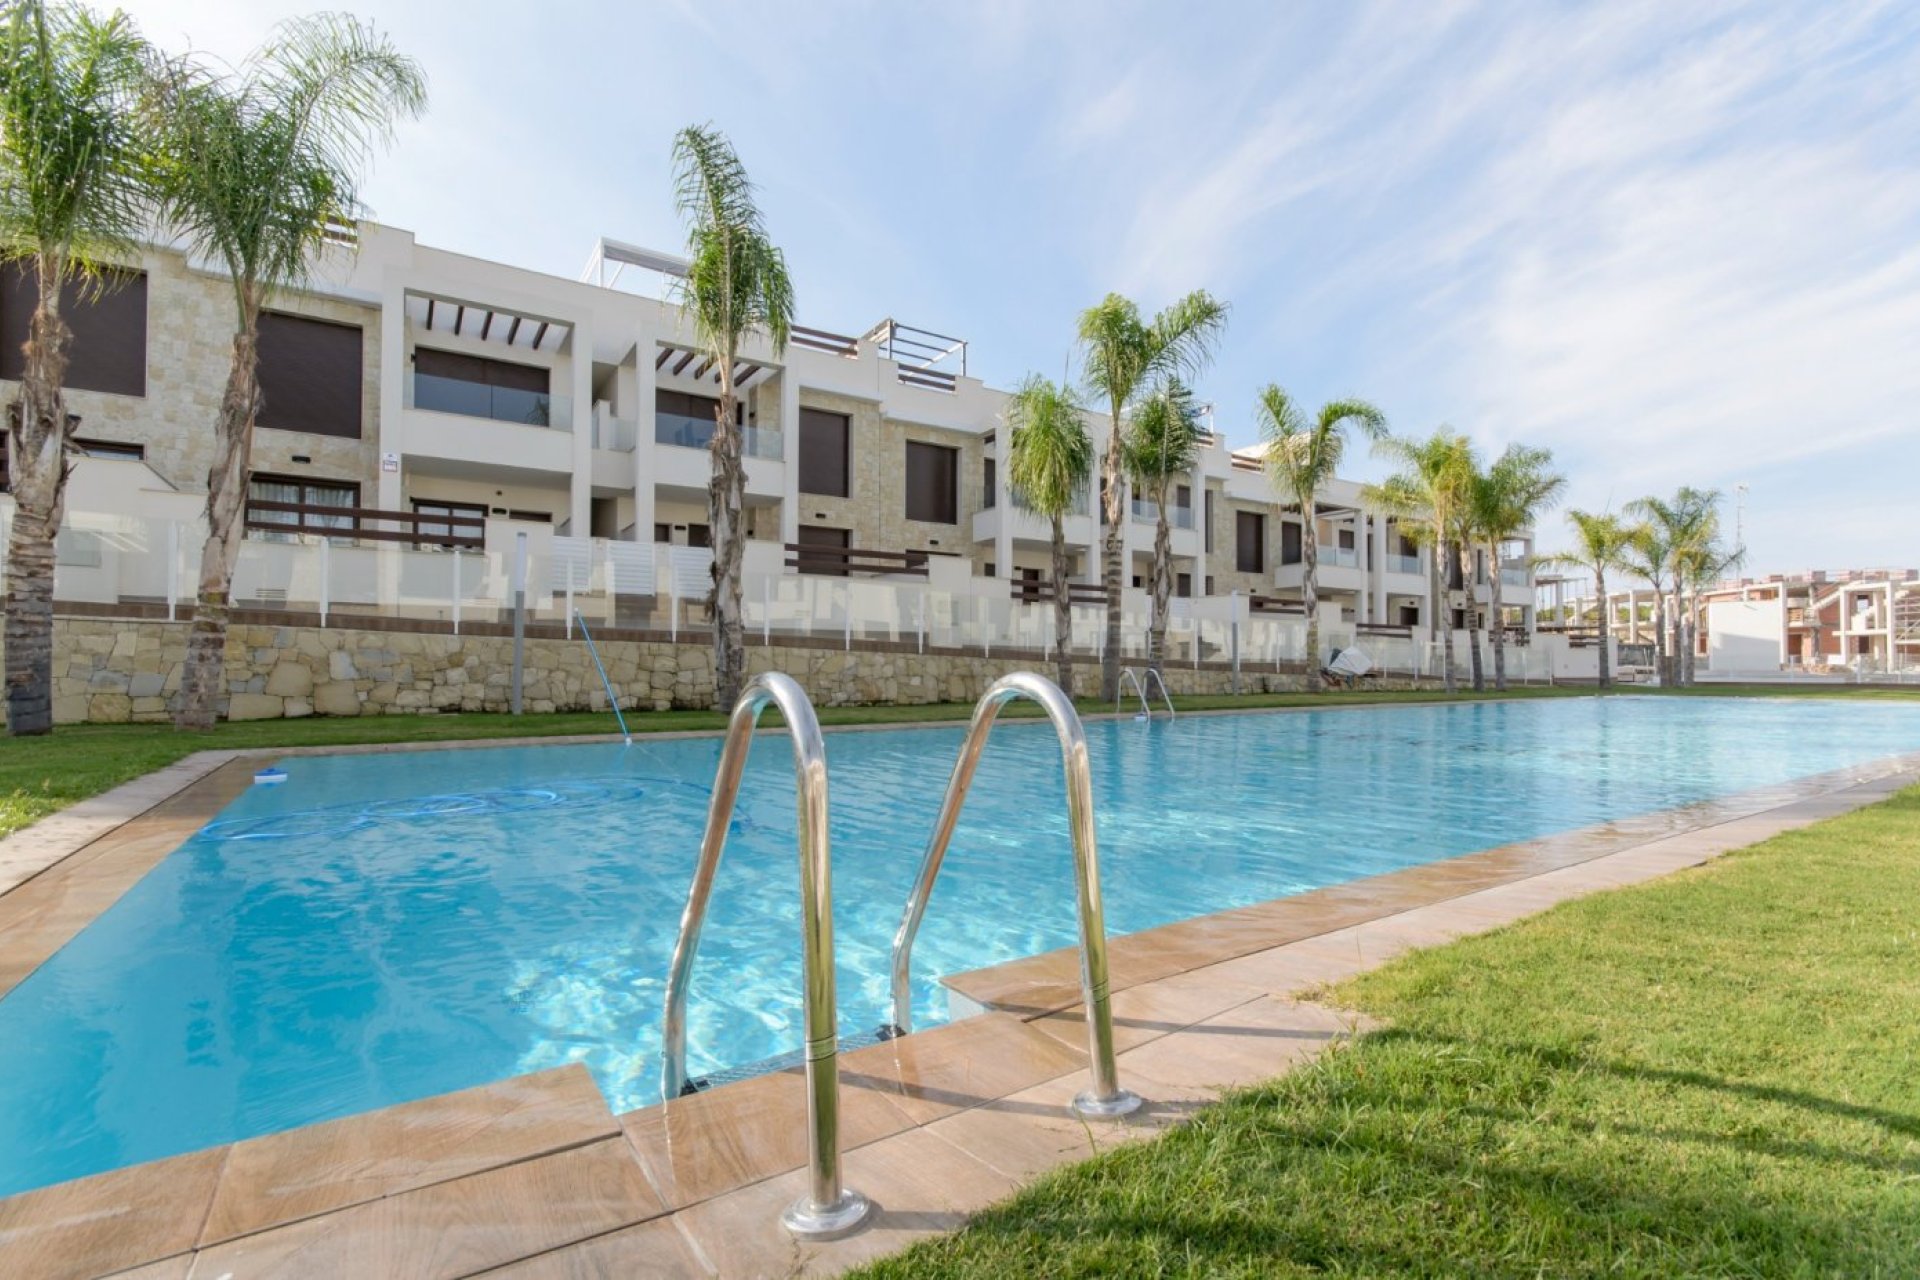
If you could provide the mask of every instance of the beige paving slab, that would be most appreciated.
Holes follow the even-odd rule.
[[[657,1192],[669,1207],[679,1208],[803,1166],[808,1159],[808,1133],[805,1125],[806,1087],[804,1073],[798,1069],[748,1079],[622,1115],[619,1121]],[[915,1122],[891,1100],[897,1091],[892,1081],[856,1068],[840,1071],[840,1137],[845,1150],[906,1129]]]
[[[623,1139],[614,1138],[400,1194],[223,1243],[196,1254],[193,1280],[239,1280],[243,1277],[417,1277],[428,1280],[469,1275],[656,1217],[664,1210]]]
[[[406,1104],[240,1142],[232,1147],[199,1242],[202,1246],[534,1156],[618,1135],[621,1131],[586,1068],[575,1064]]]
[[[885,1090],[889,1101],[917,1123],[924,1124],[943,1115],[996,1098],[1065,1073],[1079,1066],[1084,1055],[1005,1013],[991,1013],[840,1055],[841,1079],[852,1086]]]
[[[1109,1004],[1115,1048],[1123,1050],[1187,1026],[1265,994],[1260,986],[1224,977],[1208,968],[1134,986],[1109,996]],[[1071,1048],[1085,1050],[1089,1044],[1085,1008],[1077,1004],[1071,1008],[1033,1018],[1029,1024]]]
[[[1119,1055],[1119,1066],[1123,1079],[1132,1074],[1178,1086],[1192,1086],[1216,1090],[1241,1087],[1265,1081],[1363,1028],[1352,1016],[1316,1005],[1265,997]]]
[[[629,1280],[640,1277],[674,1280],[717,1275],[675,1219],[658,1218],[482,1273],[491,1280]]]
[[[864,1230],[843,1240],[803,1244],[789,1236],[778,1217],[804,1191],[807,1183],[802,1173],[788,1174],[697,1205],[677,1215],[695,1244],[720,1275],[743,1278],[830,1274],[896,1251],[920,1239],[959,1228],[968,1216],[1014,1190],[1014,1178],[969,1156],[923,1127],[868,1145],[845,1156],[844,1184],[870,1197],[876,1209]]]
[[[227,1149],[214,1149],[117,1170],[0,1199],[0,1258],[5,1260],[4,1274],[58,1280],[65,1277],[92,1277],[189,1252],[205,1218]]]

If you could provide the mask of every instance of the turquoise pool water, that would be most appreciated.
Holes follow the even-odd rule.
[[[719,753],[715,740],[289,759],[287,783],[250,789],[0,1003],[0,1194],[579,1060],[589,1066],[617,1111],[657,1101],[659,1021],[665,973]],[[1088,725],[1110,929],[1117,934],[1449,856],[1920,749],[1920,708],[1811,702],[1616,698],[1244,715]],[[994,733],[920,937],[914,976],[920,1026],[945,1017],[937,977],[1074,942],[1071,868],[1056,739],[1043,725],[1005,721]],[[754,750],[693,983],[690,1060],[696,1074],[750,1065],[800,1045],[797,879],[790,758],[785,739],[762,738]],[[962,732],[958,727],[829,735],[842,1033],[864,1035],[887,1014],[887,948]]]

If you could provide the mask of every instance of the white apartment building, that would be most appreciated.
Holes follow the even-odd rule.
[[[506,553],[525,534],[534,554],[577,554],[641,568],[642,596],[676,573],[692,599],[707,530],[706,489],[717,374],[675,305],[633,287],[675,272],[675,257],[602,240],[581,279],[567,279],[428,247],[405,230],[364,222],[329,253],[307,288],[276,299],[260,333],[263,410],[253,449],[251,536]],[[896,566],[946,581],[1007,582],[1047,577],[1049,526],[1008,493],[1003,395],[968,372],[967,343],[887,321],[856,335],[799,327],[783,354],[752,342],[735,370],[747,431],[748,574],[771,578]],[[111,294],[68,304],[75,337],[67,400],[81,442],[68,507],[184,521],[198,517],[229,348],[231,311],[225,281],[169,248],[152,247]],[[1230,451],[1216,432],[1172,496],[1176,594],[1186,600],[1235,596],[1251,612],[1297,610],[1302,575],[1300,514],[1280,504],[1254,450]],[[1365,509],[1358,484],[1336,479],[1319,498],[1319,592],[1327,622],[1430,640],[1428,562],[1384,515]],[[1527,636],[1535,625],[1529,537],[1479,573],[1478,599],[1497,592],[1506,625]],[[0,280],[0,378],[16,377],[34,284],[15,267]],[[1098,584],[1099,513],[1092,488],[1065,526],[1080,582]],[[1133,500],[1124,534],[1133,591],[1146,585],[1155,531],[1152,504]],[[1089,415],[1100,450],[1111,427],[1103,414]]]

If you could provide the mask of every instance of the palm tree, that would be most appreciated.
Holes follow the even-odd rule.
[[[426,84],[417,63],[399,53],[373,28],[345,15],[326,14],[287,21],[237,69],[223,74],[186,59],[171,66],[162,84],[157,122],[165,141],[158,174],[165,216],[191,252],[219,264],[232,286],[235,324],[229,372],[217,417],[215,457],[208,476],[207,537],[201,556],[199,585],[175,726],[211,728],[221,684],[232,572],[241,539],[252,434],[260,403],[257,339],[259,315],[269,293],[304,282],[314,261],[358,210],[357,184],[375,146],[388,140],[396,123],[424,110]]]
[[[1120,660],[1125,498],[1123,480],[1127,410],[1142,393],[1169,376],[1191,379],[1205,366],[1224,327],[1228,308],[1203,291],[1195,291],[1176,301],[1146,322],[1133,302],[1114,293],[1080,315],[1078,329],[1090,389],[1108,403],[1111,429],[1102,462],[1103,574],[1107,612],[1102,674],[1102,698],[1110,700],[1117,696]]]
[[[99,19],[83,8],[30,0],[10,7],[0,40],[0,258],[32,263],[38,297],[28,328],[21,385],[5,427],[15,511],[7,557],[4,642],[7,724],[12,735],[44,734],[52,729],[52,609],[56,536],[63,516],[70,424],[62,394],[71,332],[60,311],[64,303],[110,285],[113,277],[104,264],[129,252],[147,209],[135,108],[145,77],[146,46],[124,14]]]
[[[1566,477],[1552,470],[1552,451],[1514,444],[1476,478],[1471,506],[1471,523],[1482,540],[1488,567],[1490,610],[1493,616],[1491,647],[1495,689],[1506,690],[1504,659],[1504,624],[1501,607],[1500,546],[1506,540],[1536,524],[1540,516],[1558,500],[1566,486]]]
[[[1657,633],[1661,641],[1662,663],[1661,679],[1665,683],[1681,683],[1683,593],[1686,566],[1717,536],[1719,491],[1683,487],[1670,499],[1647,497],[1628,504],[1626,510],[1644,520],[1649,531],[1644,548],[1648,553],[1645,566],[1656,570],[1655,586],[1658,599],[1662,582],[1670,583],[1671,599],[1663,601],[1664,624]]]
[[[1363,488],[1363,501],[1395,518],[1416,543],[1430,549],[1431,578],[1430,623],[1442,635],[1444,688],[1449,694],[1457,691],[1453,668],[1453,626],[1445,615],[1442,568],[1443,554],[1457,543],[1470,494],[1475,461],[1469,439],[1442,427],[1425,439],[1384,435],[1375,443],[1375,453],[1398,462],[1400,470],[1383,481]]]
[[[1676,568],[1686,584],[1679,677],[1681,685],[1694,684],[1697,638],[1701,609],[1700,594],[1702,588],[1717,582],[1738,568],[1745,560],[1745,547],[1730,546],[1720,538],[1717,507],[1710,515],[1704,537],[1693,542],[1677,557]]]
[[[1150,579],[1152,606],[1149,642],[1149,659],[1155,670],[1163,670],[1166,631],[1173,582],[1168,491],[1173,477],[1191,472],[1197,464],[1200,449],[1199,408],[1189,388],[1177,378],[1168,378],[1136,407],[1125,441],[1124,468],[1136,491],[1145,493],[1157,507],[1156,530]]]
[[[1673,682],[1668,667],[1667,599],[1665,585],[1674,552],[1673,545],[1659,525],[1642,519],[1631,526],[1624,552],[1624,567],[1627,572],[1650,583],[1654,592],[1651,621],[1653,626],[1656,668],[1663,684]],[[1637,504],[1629,503],[1626,510],[1633,511]]]
[[[1310,424],[1282,387],[1270,383],[1259,395],[1256,413],[1266,443],[1265,462],[1275,488],[1300,507],[1302,522],[1303,599],[1307,618],[1307,649],[1310,666],[1320,662],[1320,631],[1317,586],[1317,490],[1336,475],[1344,454],[1348,426],[1356,426],[1376,440],[1386,431],[1386,417],[1370,403],[1356,399],[1334,401],[1323,406]]]
[[[1072,635],[1068,559],[1063,522],[1086,487],[1092,471],[1094,446],[1079,404],[1070,385],[1054,383],[1032,374],[1013,393],[1002,412],[1010,429],[1008,485],[1030,509],[1048,518],[1051,525],[1051,561],[1058,685],[1070,698],[1073,692]]]
[[[1610,685],[1610,654],[1612,630],[1607,601],[1607,573],[1628,569],[1637,529],[1610,513],[1592,513],[1576,509],[1568,511],[1567,517],[1575,532],[1575,544],[1571,550],[1543,559],[1542,563],[1586,571],[1593,576],[1599,609],[1600,643],[1598,684],[1602,689]]]
[[[674,143],[676,207],[688,228],[688,272],[678,287],[682,313],[690,317],[705,354],[715,362],[720,382],[708,499],[713,550],[711,610],[714,621],[716,708],[730,710],[744,682],[742,568],[745,540],[745,475],[733,373],[741,346],[751,332],[764,330],[776,356],[784,352],[794,315],[794,294],[783,253],[771,241],[755,199],[755,189],[729,140],[711,125],[682,128]]]

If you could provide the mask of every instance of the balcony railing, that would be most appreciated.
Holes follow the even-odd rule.
[[[1159,505],[1150,500],[1136,498],[1131,500],[1132,517],[1137,523],[1156,524],[1159,516]],[[1193,509],[1189,506],[1176,506],[1169,508],[1169,523],[1172,527],[1182,529],[1192,529],[1194,525]]]
[[[1335,546],[1321,546],[1318,550],[1318,560],[1321,565],[1334,567],[1359,568],[1359,554],[1357,548],[1342,548]]]
[[[1423,572],[1419,556],[1396,553],[1388,553],[1384,558],[1384,567],[1387,572],[1415,575],[1419,575]]]
[[[1510,586],[1524,587],[1530,584],[1530,572],[1525,568],[1516,568],[1503,565],[1500,572],[1500,578],[1503,585]]]
[[[1075,497],[1063,514],[1067,516],[1087,516],[1090,512],[1089,496],[1083,491]],[[1026,499],[1023,493],[1017,489],[1009,489],[1009,495],[1012,506],[1023,512],[1036,515],[1042,515]]]
[[[565,397],[543,392],[487,385],[439,375],[414,372],[409,380],[409,408],[516,424],[571,431],[571,402]]]
[[[631,453],[636,447],[638,438],[637,423],[631,419],[615,417],[596,408],[593,421],[593,448]]]
[[[704,450],[709,449],[717,424],[710,418],[661,411],[655,414],[655,443]],[[747,426],[743,428],[743,450],[747,456],[776,460],[782,457],[781,433],[776,429]]]

